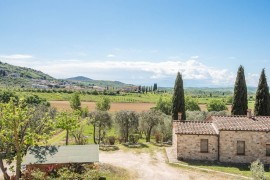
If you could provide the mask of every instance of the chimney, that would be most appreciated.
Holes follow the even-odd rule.
[[[251,109],[247,109],[247,118],[252,118],[252,116]]]
[[[181,121],[182,117],[182,113],[180,112],[178,112],[178,121]]]

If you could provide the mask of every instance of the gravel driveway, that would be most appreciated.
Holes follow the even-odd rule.
[[[230,179],[230,178],[223,176],[214,174],[206,173],[200,171],[192,170],[187,170],[182,168],[170,166],[170,165],[166,163],[167,160],[163,152],[159,151],[152,153],[137,153],[130,151],[126,151],[120,150],[113,152],[100,152],[100,162],[105,163],[124,168],[129,170],[133,178],[131,179],[135,179],[166,180],[187,180],[195,179],[202,180],[209,180],[213,179],[217,180]]]

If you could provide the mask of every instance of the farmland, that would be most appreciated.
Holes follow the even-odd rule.
[[[113,102],[112,104],[111,102],[111,107],[109,111],[112,112],[114,112],[122,110],[132,110],[138,112],[140,112],[144,110],[148,110],[156,105],[154,104],[156,103],[119,103]],[[68,101],[50,101],[51,106],[56,108],[59,111],[71,111],[70,105]],[[88,110],[91,111],[95,110],[95,106],[96,108],[95,102],[82,102],[82,106],[83,108],[88,107]]]

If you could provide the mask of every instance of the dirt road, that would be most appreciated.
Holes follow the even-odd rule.
[[[100,152],[100,162],[110,164],[124,168],[129,169],[133,177],[132,179],[136,179],[143,180],[147,179],[154,180],[198,180],[208,180],[212,179],[219,180],[231,179],[222,175],[210,174],[210,173],[193,170],[188,170],[177,167],[170,166],[168,163],[166,163],[167,160],[164,153],[160,151],[154,152],[153,154],[147,153],[137,153],[130,151],[126,152],[121,150],[113,152]]]

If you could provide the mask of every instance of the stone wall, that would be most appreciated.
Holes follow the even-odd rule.
[[[183,160],[206,160],[213,161],[218,160],[218,137],[214,135],[182,135],[178,134],[177,137],[177,155],[178,159]],[[201,139],[208,139],[208,153],[201,153],[200,150],[200,145]]]
[[[270,164],[270,156],[266,156],[266,144],[270,144],[270,132],[263,132],[243,131],[220,131],[220,161],[223,162],[244,163],[249,163],[255,161],[256,159],[260,159],[264,164]],[[237,155],[237,141],[245,141],[245,155]]]
[[[180,121],[174,120],[172,124],[173,128],[172,126],[173,130],[172,128],[172,144],[176,151],[177,143],[177,137],[176,130],[178,127],[178,125]]]

